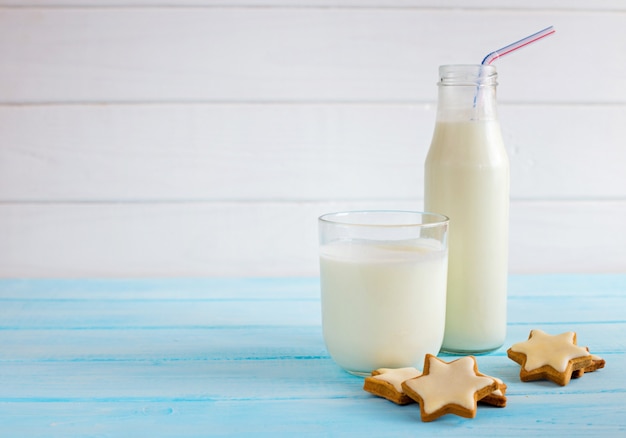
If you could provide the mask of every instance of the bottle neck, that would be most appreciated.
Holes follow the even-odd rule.
[[[496,98],[497,74],[494,66],[472,65],[446,65],[439,68],[440,75],[437,112],[437,120],[451,122],[498,120]]]

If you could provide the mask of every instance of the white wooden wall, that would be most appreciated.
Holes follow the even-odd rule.
[[[510,271],[515,272],[626,272],[626,2],[619,0],[447,0],[183,0],[0,0],[0,273],[1,277],[240,275],[315,275],[317,271],[317,215],[333,210],[389,208],[422,209],[423,164],[435,121],[437,66],[452,63],[479,63],[485,53],[552,24],[558,34],[498,61],[500,117],[512,167]]]

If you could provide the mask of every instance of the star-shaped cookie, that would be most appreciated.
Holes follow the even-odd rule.
[[[492,378],[479,373],[476,361],[473,356],[467,356],[448,363],[443,361],[432,355],[427,354],[422,375],[402,383],[402,388],[407,395],[419,403],[422,421],[429,422],[449,413],[458,415],[467,418],[475,418],[478,401],[498,389],[498,383]]]
[[[506,393],[507,386],[501,379],[490,376],[487,377],[492,377],[498,384],[498,389],[487,395],[478,401],[482,403],[497,407],[506,407],[507,400]]]
[[[586,373],[588,373],[596,371],[605,367],[605,360],[597,355],[591,354],[592,361],[591,365],[582,369],[577,370],[572,373],[572,378],[578,378],[582,377]],[[584,348],[589,352],[589,347]]]
[[[590,353],[584,348],[576,345],[576,332],[567,332],[557,335],[550,335],[541,330],[531,330],[528,340],[514,344],[506,351],[509,358],[521,365],[520,379],[524,381],[547,379],[562,386],[568,385],[573,373],[576,377],[578,371],[593,366],[593,359]]]
[[[365,378],[363,389],[372,394],[382,397],[395,403],[401,405],[409,404],[415,402],[404,393],[401,384],[405,381],[421,375],[420,371],[412,367],[400,368],[395,369],[383,368],[378,369],[372,372],[372,375]]]

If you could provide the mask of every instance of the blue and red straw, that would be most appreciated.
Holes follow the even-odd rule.
[[[497,59],[519,49],[535,42],[555,33],[553,26],[550,26],[542,30],[526,37],[518,41],[501,48],[490,53],[484,58],[481,64],[484,65],[489,65]]]

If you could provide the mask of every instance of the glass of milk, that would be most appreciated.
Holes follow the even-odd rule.
[[[447,245],[448,217],[439,214],[403,211],[356,211],[326,214],[319,218],[321,303],[323,334],[327,349],[335,362],[351,374],[368,375],[377,368],[422,367],[426,353],[437,355],[442,345],[445,323],[448,250]]]

